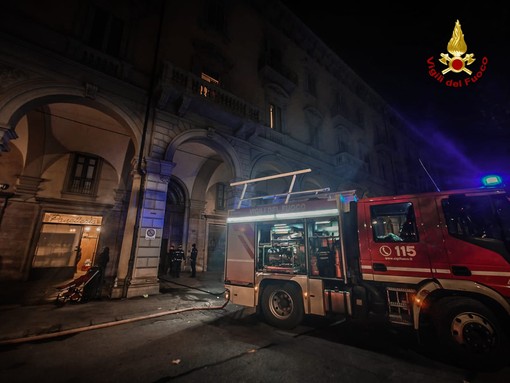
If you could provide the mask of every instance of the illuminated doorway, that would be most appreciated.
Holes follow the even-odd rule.
[[[31,270],[30,279],[49,279],[60,281],[76,277],[77,275],[85,273],[88,268],[93,265],[100,234],[102,220],[102,216],[95,216],[55,213],[45,213],[43,219],[38,242],[36,247]]]

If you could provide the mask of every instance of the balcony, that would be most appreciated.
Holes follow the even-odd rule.
[[[222,111],[259,123],[261,122],[261,111],[256,107],[239,98],[218,86],[206,81],[191,73],[178,68],[167,62],[161,80],[160,85],[162,93],[159,103],[159,108],[164,108],[167,103],[185,95],[191,98],[213,103],[217,106],[221,107]]]
[[[90,47],[76,40],[71,39],[68,44],[67,48],[66,55],[74,60],[108,75],[124,80],[127,80],[128,72],[131,68],[130,65],[114,57]]]

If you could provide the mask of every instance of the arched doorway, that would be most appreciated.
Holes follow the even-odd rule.
[[[62,96],[62,102],[46,103],[42,98],[24,106],[25,114],[21,114],[15,125],[16,138],[8,142],[13,151],[21,153],[14,163],[1,163],[6,173],[16,171],[15,192],[4,212],[2,234],[13,239],[5,250],[0,244],[0,251],[11,259],[18,270],[3,270],[4,274],[22,271],[16,278],[30,280],[46,280],[49,285],[73,278],[93,264],[98,248],[104,243],[112,249],[112,258],[106,274],[113,275],[118,261],[116,256],[122,240],[119,235],[124,227],[128,200],[121,197],[130,191],[132,179],[130,174],[135,145],[133,135],[127,126],[98,106],[93,108],[88,100],[87,105],[70,102]]]
[[[184,234],[187,193],[183,184],[175,177],[171,177],[168,186],[165,214],[165,220],[163,229],[160,260],[159,274],[166,274],[169,268],[169,261],[167,256],[170,246],[177,248],[177,246],[184,243]]]
[[[228,192],[229,184],[238,170],[236,155],[229,143],[219,136],[206,131],[196,130],[179,137],[169,148],[173,150],[167,154],[174,164],[172,179],[168,187],[169,193],[173,192],[172,182],[178,179],[184,191],[188,191],[187,203],[185,207],[184,221],[183,225],[184,231],[182,236],[184,251],[188,257],[192,244],[196,244],[198,249],[197,266],[197,271],[222,271],[224,264],[225,234],[225,226],[228,209]]]

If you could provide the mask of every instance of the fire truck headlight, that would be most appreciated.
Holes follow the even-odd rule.
[[[227,301],[230,300],[230,293],[229,289],[226,289],[224,293],[224,296]]]

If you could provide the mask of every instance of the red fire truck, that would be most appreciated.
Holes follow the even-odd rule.
[[[234,304],[256,308],[269,324],[282,328],[293,328],[301,322],[305,315],[336,316],[340,315],[349,320],[378,318],[392,324],[412,327],[420,334],[425,328],[437,335],[438,349],[456,357],[465,364],[488,365],[508,357],[510,328],[510,198],[504,188],[485,188],[407,195],[357,199],[353,191],[331,192],[327,189],[291,192],[297,175],[311,170],[304,170],[232,183],[231,186],[243,186],[241,197],[227,219],[227,239],[225,269],[225,285],[228,298]],[[245,198],[248,184],[291,175],[292,179],[288,192],[271,196]]]

